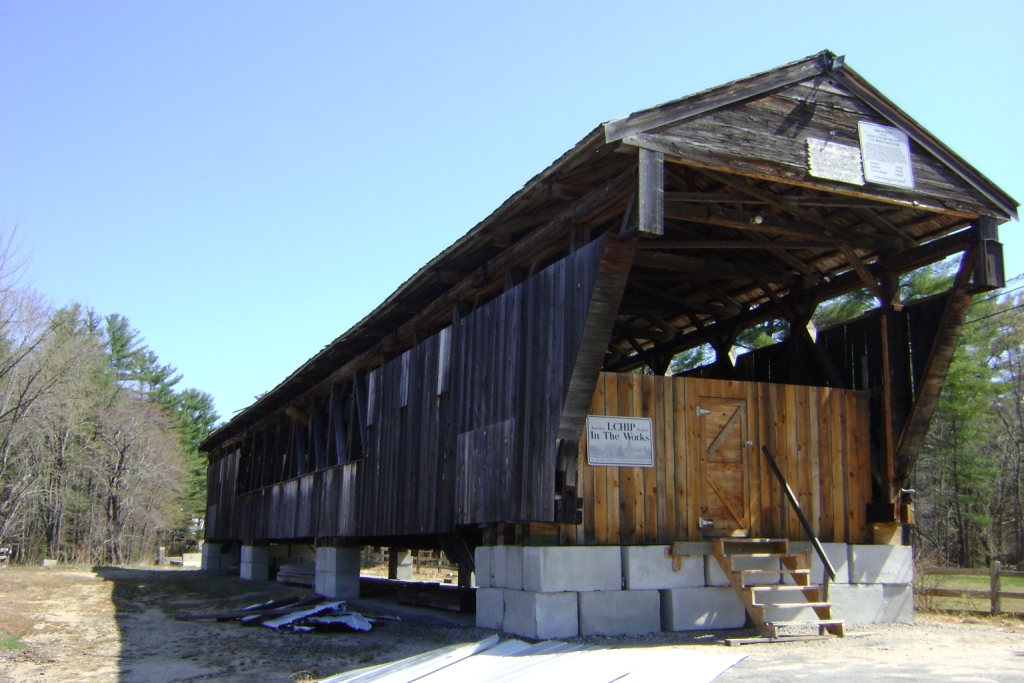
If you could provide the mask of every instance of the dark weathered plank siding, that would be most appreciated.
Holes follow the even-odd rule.
[[[857,123],[863,121],[888,126],[893,124],[851,93],[820,76],[728,108],[711,111],[649,135],[667,145],[672,145],[675,155],[701,165],[705,164],[761,175],[772,175],[829,187],[843,185],[808,176],[806,139],[810,137],[837,142],[854,147],[859,146]],[[985,212],[987,200],[981,193],[939,160],[913,142],[911,150],[915,186],[914,190],[901,190],[876,184],[864,186],[863,191],[886,197],[904,198],[911,193],[918,198],[932,198],[947,207],[968,212]]]
[[[281,539],[338,536],[380,537],[449,534],[459,525],[509,521],[553,522],[559,429],[569,391],[593,393],[584,375],[573,376],[585,331],[591,344],[604,350],[633,252],[633,243],[600,238],[577,250],[468,314],[456,316],[451,326],[383,364],[344,389],[333,387],[327,399],[315,402],[309,428],[313,464],[330,467],[273,485],[267,460],[291,442],[290,454],[305,453],[304,442],[280,440],[274,434],[292,427],[282,425],[210,466],[209,508],[215,521],[207,538]],[[344,433],[365,434],[361,459],[345,466]],[[357,425],[343,415],[342,405],[349,395],[366,395],[366,416],[356,410]],[[264,473],[255,478],[236,475],[238,460]],[[596,381],[597,361],[590,359],[592,380]],[[596,297],[599,302],[591,316],[591,301]]]

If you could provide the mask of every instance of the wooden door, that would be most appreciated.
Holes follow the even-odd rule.
[[[750,444],[747,431],[747,405],[744,399],[701,397],[698,407],[701,439],[700,446],[701,471],[700,508],[701,516],[700,527],[704,536],[747,536],[749,528],[749,495],[748,452]]]

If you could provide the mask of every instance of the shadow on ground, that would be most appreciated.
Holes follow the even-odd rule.
[[[170,683],[174,681],[281,681],[306,680],[364,666],[391,661],[455,643],[470,642],[486,636],[488,632],[473,627],[471,619],[448,619],[427,613],[420,617],[412,611],[372,600],[352,605],[366,614],[400,615],[400,620],[386,620],[369,633],[338,632],[303,634],[278,633],[262,627],[245,627],[235,621],[179,620],[181,616],[238,611],[244,607],[293,595],[313,595],[308,589],[179,569],[151,569],[96,566],[92,572],[110,584],[120,642],[119,680],[125,682]]]

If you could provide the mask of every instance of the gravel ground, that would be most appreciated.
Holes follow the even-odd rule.
[[[478,641],[491,633],[474,627],[472,617],[394,605],[381,600],[360,600],[352,607],[368,614],[400,615],[400,621],[386,621],[369,633],[279,634],[263,628],[245,628],[234,622],[180,621],[173,618],[179,614],[225,610],[304,591],[275,584],[204,575],[195,571],[81,567],[56,569],[12,568],[0,572],[0,628],[21,638],[23,650],[0,650],[0,682],[105,681],[160,683],[215,680],[231,682],[308,680],[353,668],[390,661],[454,643]],[[1024,620],[921,616],[912,624],[852,629],[850,638],[726,647],[722,638],[754,636],[750,631],[650,635],[636,638],[582,638],[577,642],[608,647],[671,647],[743,654],[747,657],[716,680],[721,681],[952,681],[1024,681]],[[665,680],[685,680],[685,672],[665,671]]]

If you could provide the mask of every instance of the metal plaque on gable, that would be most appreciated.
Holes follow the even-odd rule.
[[[587,419],[587,442],[588,464],[598,466],[653,467],[654,463],[653,434],[652,419],[645,418],[589,415]]]
[[[859,120],[858,127],[864,170],[864,177],[869,182],[902,187],[910,189],[914,188],[914,181],[908,136],[897,128],[890,127]]]

